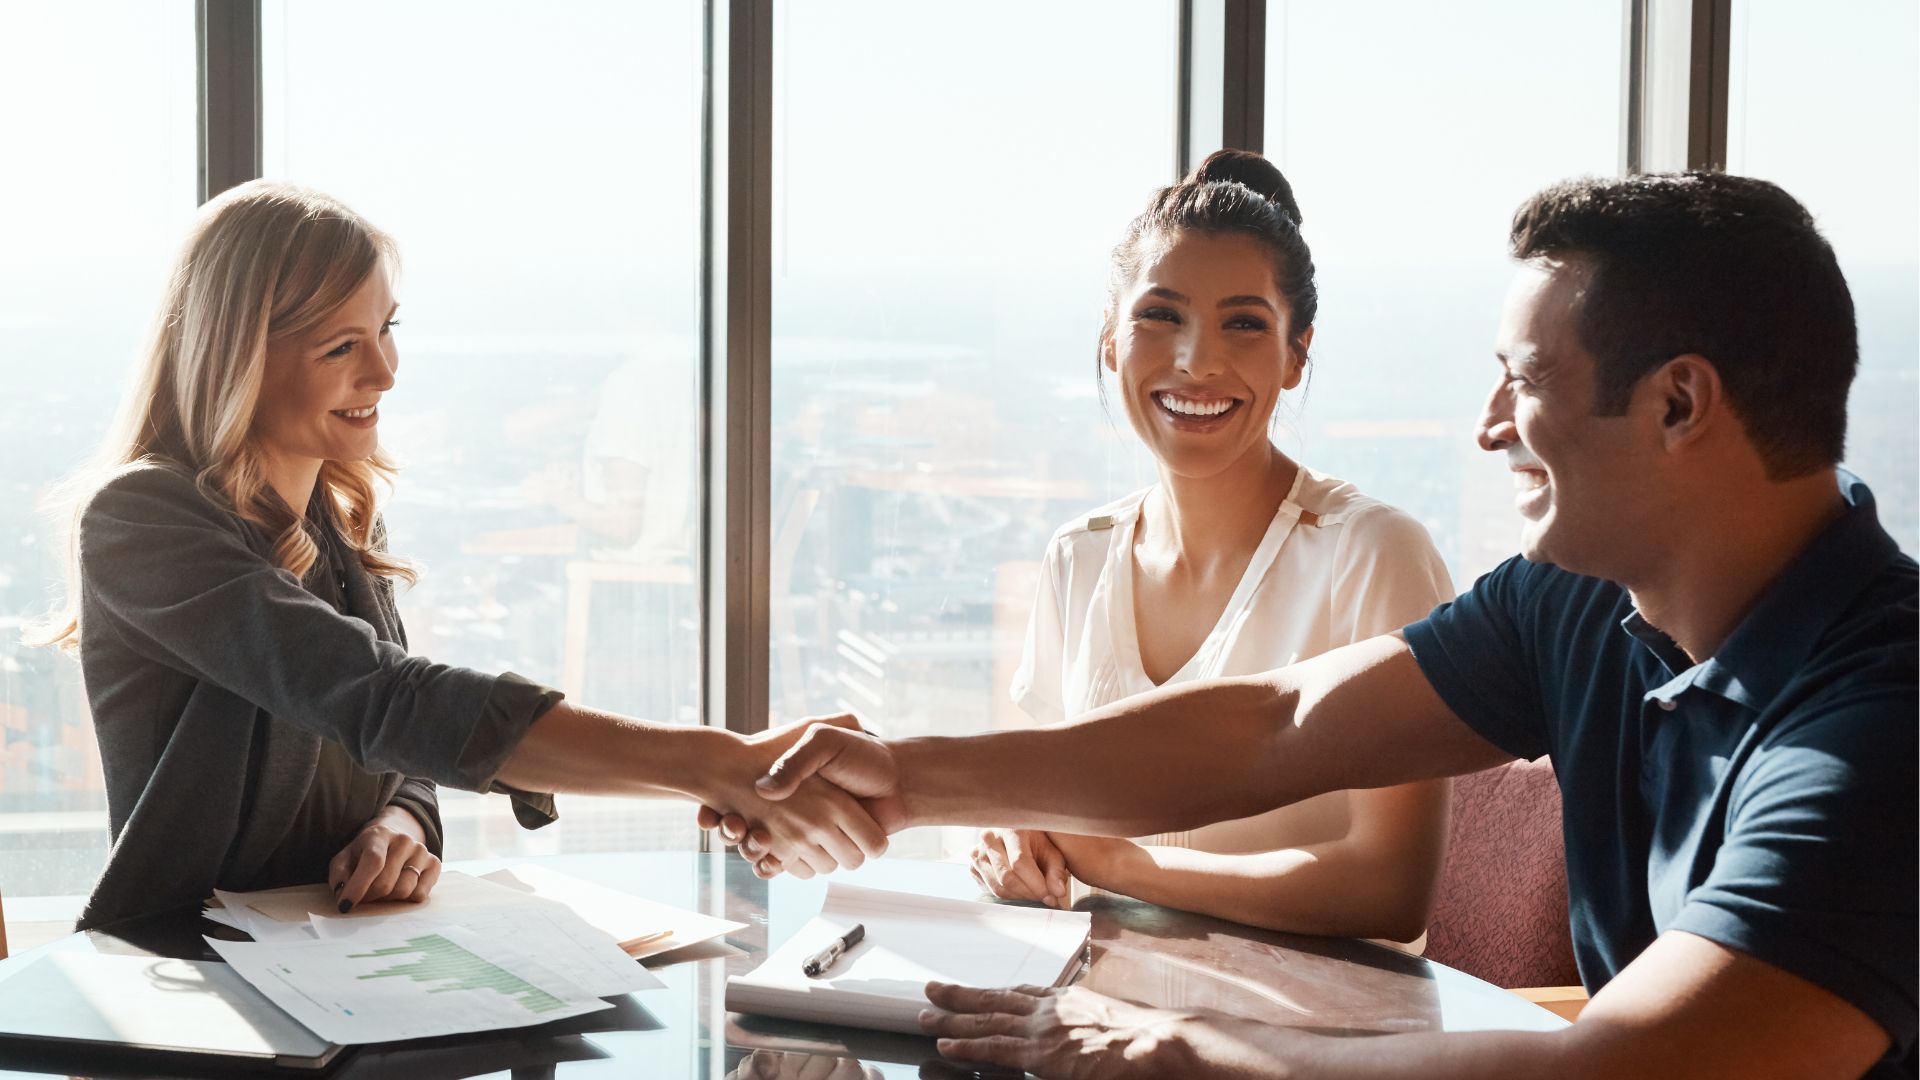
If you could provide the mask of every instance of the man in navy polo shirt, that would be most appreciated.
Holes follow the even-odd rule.
[[[1496,344],[1498,372],[1478,436],[1515,474],[1523,552],[1406,630],[1265,675],[1161,691],[1055,728],[888,742],[832,727],[813,729],[763,782],[775,797],[816,772],[866,799],[886,825],[975,824],[1137,835],[1248,815],[1331,789],[1384,786],[1550,753],[1562,788],[1574,941],[1591,1002],[1570,1029],[1334,1039],[1207,1013],[1140,1008],[1081,990],[931,988],[927,1024],[947,1052],[1060,1077],[1915,1076],[1916,976],[1917,568],[1878,524],[1866,485],[1838,469],[1857,350],[1851,299],[1832,253],[1803,208],[1771,183],[1714,173],[1575,181],[1542,191],[1517,213],[1511,241],[1519,266]]]

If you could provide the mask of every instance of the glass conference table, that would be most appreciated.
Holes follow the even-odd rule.
[[[616,1008],[532,1028],[360,1047],[337,1058],[324,1077],[426,1080],[461,1078],[626,1077],[845,1080],[1019,1075],[942,1060],[932,1039],[730,1014],[724,1007],[725,977],[750,970],[819,910],[825,887],[821,879],[760,881],[730,852],[571,855],[452,864],[474,874],[531,861],[634,894],[749,924],[721,942],[682,951],[696,958],[654,968],[667,987],[618,998]],[[1078,905],[1094,915],[1090,958],[1076,982],[1108,994],[1154,1005],[1209,1008],[1288,1026],[1353,1035],[1428,1030],[1553,1029],[1565,1023],[1533,1003],[1457,971],[1366,942],[1280,934],[1116,897],[1094,896]],[[77,1073],[92,1077],[317,1075],[79,1047],[52,1051],[0,1040],[0,1077]],[[215,959],[201,933],[235,934],[187,911],[66,937],[0,962],[8,967],[57,949]],[[959,864],[882,859],[836,878],[865,885],[968,898],[979,895],[965,868]]]

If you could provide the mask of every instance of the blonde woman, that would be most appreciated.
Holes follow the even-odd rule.
[[[379,447],[380,400],[397,385],[395,247],[389,238],[334,199],[290,185],[254,181],[204,206],[174,270],[139,375],[100,461],[77,486],[75,553],[67,604],[45,640],[77,649],[103,760],[113,849],[80,919],[83,927],[200,902],[214,886],[242,890],[327,880],[344,911],[367,899],[424,899],[438,878],[441,838],[434,784],[508,793],[527,828],[553,821],[552,791],[679,795],[760,815],[784,811],[754,795],[751,781],[798,733],[797,727],[750,740],[717,730],[659,725],[578,707],[528,679],[443,665],[407,653],[393,585],[412,578],[405,562],[388,553],[374,494],[394,473]],[[802,873],[825,872],[884,850],[884,836],[853,800],[822,784],[788,820]]]

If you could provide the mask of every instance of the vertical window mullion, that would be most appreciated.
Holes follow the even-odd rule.
[[[1724,169],[1726,160],[1732,0],[1629,0],[1626,59],[1628,67],[1627,121],[1624,141],[1627,172]]]
[[[229,188],[262,175],[261,41],[259,0],[198,0],[196,7],[198,114],[198,201],[202,203]]]
[[[1692,13],[1688,123],[1688,169],[1722,171],[1726,162],[1732,0],[1693,0]]]
[[[703,394],[707,411],[704,440],[704,657],[706,722],[747,734],[765,729],[768,721],[771,425],[771,294],[773,11],[771,0],[709,0],[714,25],[710,38],[708,136],[710,221],[703,303]]]
[[[1623,0],[1623,62],[1621,142],[1621,173],[1632,174],[1645,171],[1647,64],[1646,60],[1648,0]]]
[[[1193,140],[1193,98],[1194,0],[1177,0],[1177,18],[1175,81],[1175,157],[1172,180],[1177,181],[1191,166]]]
[[[1266,0],[1226,0],[1226,22],[1221,69],[1223,114],[1221,146],[1263,152],[1265,82]]]
[[[1180,6],[1177,137],[1181,176],[1218,148],[1239,148],[1261,153],[1263,143],[1266,47],[1266,0],[1183,0]]]

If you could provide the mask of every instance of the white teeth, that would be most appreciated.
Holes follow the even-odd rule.
[[[1160,392],[1155,395],[1156,401],[1170,411],[1183,415],[1197,417],[1214,417],[1227,412],[1236,402],[1232,399],[1224,399],[1201,402],[1180,398],[1170,393]]]
[[[339,410],[335,410],[333,414],[348,418],[356,419],[370,417],[376,411],[376,407],[367,407],[362,409]]]

